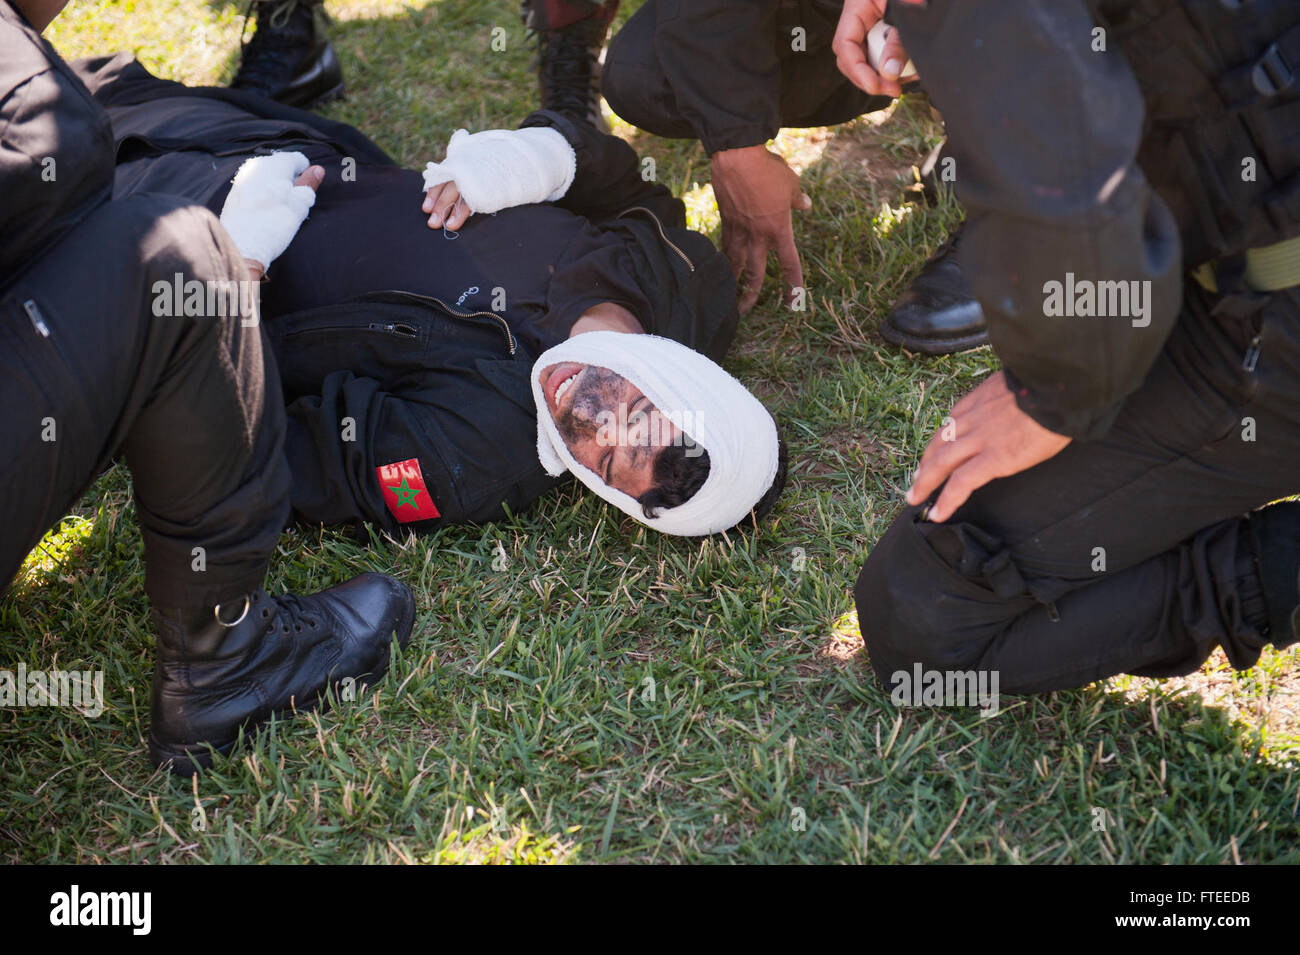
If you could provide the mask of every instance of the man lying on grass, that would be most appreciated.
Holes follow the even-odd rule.
[[[520,130],[453,136],[446,161],[422,174],[397,167],[377,145],[350,127],[234,90],[188,87],[155,78],[128,56],[83,60],[75,67],[111,117],[118,153],[115,193],[165,192],[221,210],[232,178],[250,157],[274,151],[299,153],[253,164],[283,189],[312,162],[318,191],[309,218],[290,217],[289,244],[261,285],[261,318],[277,358],[289,419],[286,441],[294,516],[309,523],[369,522],[387,529],[432,530],[445,523],[490,520],[525,508],[567,471],[630,516],[665,533],[692,536],[716,533],[767,513],[784,484],[784,450],[770,413],[716,363],[730,346],[738,319],[730,265],[705,237],[684,228],[684,207],[665,187],[644,180],[631,147],[576,118],[542,110],[529,116]],[[160,290],[160,308],[185,308],[191,297],[178,276],[177,288]],[[284,212],[267,207],[262,218],[271,231]]]

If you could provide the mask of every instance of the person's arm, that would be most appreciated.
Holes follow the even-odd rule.
[[[542,470],[536,451],[536,413],[527,379],[527,363],[481,359],[437,383],[435,371],[389,384],[343,370],[326,375],[317,394],[299,396],[288,404],[285,452],[291,471],[291,500],[295,520],[324,525],[371,523],[394,533],[406,527],[424,531],[449,523],[489,521],[505,517],[505,507],[518,514],[557,482]],[[378,468],[405,464],[403,470],[420,476],[407,482],[406,498],[386,499]]]
[[[987,317],[991,342],[1004,367],[962,399],[924,453],[906,500],[915,507],[939,492],[927,515],[944,522],[980,487],[994,479],[1018,473],[1052,457],[1073,440],[1095,440],[1108,431],[1128,395],[1138,388],[1164,344],[1181,308],[1181,248],[1175,220],[1135,163],[1145,114],[1140,91],[1119,50],[1094,50],[1094,25],[1080,0],[930,0],[892,0],[891,13],[934,101],[945,113],[958,197],[968,211],[962,263]]]
[[[584,318],[609,314],[613,306],[634,320],[637,331],[654,330],[664,327],[665,317],[643,288],[632,259],[633,252],[623,235],[616,231],[603,231],[596,237],[585,231],[557,258],[547,287],[545,312],[536,319],[536,326],[550,339],[561,339],[576,333]]]
[[[683,117],[693,126],[711,159],[712,182],[722,225],[722,247],[740,284],[740,312],[748,311],[759,298],[769,253],[775,252],[788,290],[804,286],[803,272],[793,232],[792,209],[810,210],[812,200],[802,191],[798,175],[777,155],[764,146],[780,129],[781,63],[776,51],[778,0],[660,0],[656,5],[655,51]]]
[[[1103,436],[1126,397],[1138,387],[1169,334],[1182,303],[1180,242],[1173,216],[1147,183],[1136,161],[1144,114],[1142,95],[1120,51],[1112,44],[1108,52],[1093,51],[1093,23],[1082,0],[933,0],[924,8],[894,2],[890,12],[934,100],[944,111],[957,194],[968,213],[962,260],[987,317],[992,344],[1008,370],[1007,381],[1021,408],[1045,428],[1080,440]],[[1057,287],[1064,297],[1070,289],[1129,290],[1129,314],[1110,317],[1057,315]]]
[[[574,149],[577,159],[574,179],[565,195],[555,204],[598,223],[613,218],[633,207],[643,207],[654,213],[664,226],[685,227],[685,206],[667,187],[643,175],[641,162],[635,151],[624,140],[550,110],[539,110],[530,114],[521,124],[521,128],[548,126],[560,132]]]
[[[1181,305],[1181,244],[1171,212],[1148,184],[1136,161],[1145,107],[1137,84],[1113,39],[1107,52],[1094,52],[1093,23],[1082,0],[932,0],[926,7],[894,2],[890,12],[933,100],[944,111],[957,195],[967,211],[962,264],[986,313],[992,345],[1007,369],[1007,381],[1020,408],[1046,429],[1077,439],[1094,439],[1106,433],[1125,398],[1138,388],[1170,332]],[[1109,307],[1127,301],[1126,315],[1085,318],[1084,288]]]

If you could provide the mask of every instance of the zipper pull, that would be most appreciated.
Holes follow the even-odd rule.
[[[1246,352],[1243,360],[1242,367],[1246,372],[1254,372],[1261,352],[1260,335],[1255,335],[1252,339]]]
[[[50,329],[44,320],[39,308],[34,300],[29,299],[23,303],[23,307],[35,329],[41,336],[46,338],[50,337]]]

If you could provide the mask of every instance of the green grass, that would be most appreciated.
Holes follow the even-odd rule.
[[[744,324],[731,365],[773,407],[791,441],[792,483],[775,516],[754,539],[702,543],[657,537],[575,487],[545,498],[528,515],[488,527],[451,527],[424,539],[355,541],[337,532],[301,532],[283,537],[267,586],[310,592],[371,568],[400,575],[418,592],[417,633],[381,686],[356,701],[278,725],[194,784],[153,772],[144,749],[152,659],[138,529],[123,468],[100,480],[0,603],[4,667],[103,669],[109,705],[97,719],[54,708],[0,709],[0,857],[8,861],[149,862],[622,862],[1234,862],[1298,860],[1296,654],[1268,652],[1252,672],[1232,675],[1218,657],[1186,681],[1121,678],[1072,692],[1012,700],[991,720],[972,710],[896,709],[869,672],[852,614],[850,587],[864,556],[895,513],[906,476],[952,401],[997,365],[988,351],[942,360],[907,357],[881,344],[873,328],[959,213],[949,204],[932,209],[903,199],[908,169],[941,134],[923,104],[905,101],[883,122],[783,134],[777,145],[799,164],[817,208],[797,218],[811,308],[791,314],[769,294]],[[512,1],[329,2],[351,95],[325,112],[360,126],[408,166],[433,158],[456,126],[512,125],[534,105],[531,56]],[[155,72],[192,83],[225,82],[233,72],[240,8],[191,0],[142,0],[132,3],[75,2],[48,34],[66,56],[133,48]],[[618,127],[688,201],[696,226],[716,230],[705,158],[697,145],[658,139]],[[492,27],[508,30],[507,52],[489,51]]]

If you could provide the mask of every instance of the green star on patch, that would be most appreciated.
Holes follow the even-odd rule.
[[[404,475],[400,486],[392,487],[388,487],[389,490],[397,493],[398,497],[397,507],[403,506],[408,504],[418,511],[419,507],[415,500],[418,494],[422,493],[422,489],[410,487],[407,479]]]

